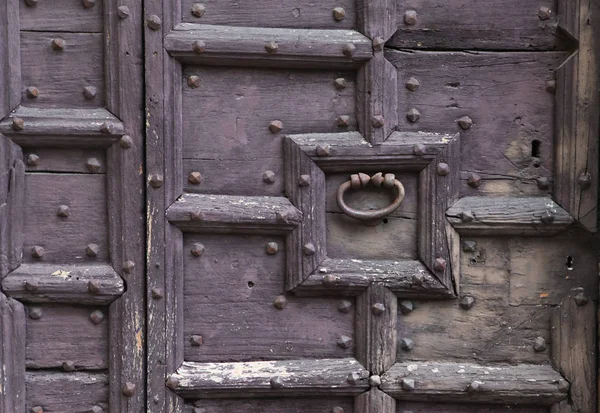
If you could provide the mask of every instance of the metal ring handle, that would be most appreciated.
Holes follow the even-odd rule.
[[[378,173],[370,177],[365,174],[361,173],[352,175],[350,180],[341,184],[337,191],[337,204],[344,214],[361,221],[374,221],[385,217],[389,215],[399,207],[405,196],[405,189],[401,182],[397,180],[393,174],[386,174],[384,178],[383,173]],[[367,186],[370,183],[377,187],[395,188],[397,193],[394,201],[388,206],[384,208],[376,210],[360,210],[349,207],[344,201],[344,196],[347,190],[351,188],[356,189]]]

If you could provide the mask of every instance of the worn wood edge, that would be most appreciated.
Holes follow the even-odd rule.
[[[125,287],[122,279],[109,264],[64,265],[42,264],[23,264],[7,276],[2,282],[2,289],[4,293],[11,297],[27,303],[61,303],[90,305],[109,304],[124,293]]]
[[[347,66],[356,66],[372,57],[372,49],[371,40],[358,32],[351,30],[327,30],[275,28],[241,27],[181,23],[165,36],[164,45],[170,55],[187,63],[233,64],[246,66],[256,64],[263,66],[276,66],[282,63],[301,66],[330,65],[342,67]],[[343,47],[351,42],[356,48],[352,57],[346,57],[343,52]],[[198,55],[191,47],[195,41],[203,41],[205,45],[204,51]],[[276,53],[268,54],[264,45],[274,40],[278,46]]]
[[[512,404],[534,404],[547,406],[560,402],[568,397],[568,382],[549,365],[532,365],[526,364],[512,365],[483,365],[463,363],[414,362],[395,363],[382,377],[381,389],[398,400],[468,403]],[[403,379],[414,380],[414,390],[404,390]]]
[[[567,229],[574,221],[573,217],[549,198],[545,197],[463,197],[447,210],[446,215],[448,220],[461,235],[510,235],[537,236],[554,235]],[[543,223],[542,218],[548,211],[553,215],[553,222]],[[473,217],[472,221],[462,219],[462,212],[470,212]]]
[[[396,413],[396,400],[378,388],[372,387],[369,391],[361,394],[354,399],[354,413]]]
[[[167,385],[183,398],[258,397],[290,397],[334,395],[339,396],[354,396],[364,391],[368,386],[369,372],[356,360],[352,358],[343,359],[312,359],[234,363],[204,363],[184,362],[177,371],[168,378]],[[347,378],[353,373],[357,373],[357,384],[351,384]],[[272,385],[272,380],[277,383]]]
[[[6,0],[0,7],[0,33],[3,40],[0,46],[0,57],[2,57],[0,67],[0,82],[3,86],[0,91],[0,119],[6,116],[20,104],[21,98],[21,80],[20,21],[18,0]]]
[[[0,292],[0,413],[25,412],[26,390],[25,367],[26,353],[25,314],[23,305],[18,301],[7,297]]]
[[[366,260],[344,259],[325,259],[317,270],[293,290],[295,294],[303,296],[321,296],[325,295],[354,296],[360,294],[374,282],[379,283],[401,297],[420,299],[449,299],[454,297],[453,291],[442,284],[427,268],[422,262],[414,260]]]
[[[284,233],[292,230],[299,225],[302,219],[302,214],[287,198],[281,197],[254,196],[250,197],[244,196],[215,195],[193,194],[185,193],[167,208],[166,217],[168,221],[184,231],[214,232],[227,231],[231,232],[262,231],[270,233]]]
[[[359,30],[372,40],[377,37],[381,37],[385,42],[397,31],[396,2],[393,0],[371,0],[367,1],[357,2],[357,8],[358,24]]]
[[[580,4],[580,0],[558,0],[557,3],[558,23],[557,28],[561,30],[571,39],[578,41],[579,37],[579,26]]]
[[[570,385],[570,396],[564,411],[585,412],[594,412],[597,400],[597,384],[596,331],[596,307],[595,302],[588,300],[582,288],[574,288],[562,301],[560,305],[554,308],[551,321],[551,360],[554,368],[563,374]]]

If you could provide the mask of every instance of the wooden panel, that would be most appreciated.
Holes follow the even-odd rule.
[[[98,160],[100,165],[99,170],[94,170],[95,173],[106,173],[106,159],[104,150],[88,150],[73,148],[57,148],[39,147],[37,148],[28,148],[24,150],[23,157],[23,162],[25,163],[27,172],[37,171],[42,172],[86,173],[91,172],[87,165],[88,160],[92,158]],[[29,155],[34,155],[38,157],[38,163],[34,164],[28,161]]]
[[[285,266],[284,239],[278,237],[206,235],[185,235],[183,253],[185,275],[184,288],[184,333],[185,361],[245,361],[271,359],[291,359],[305,357],[350,357],[353,353],[353,346],[344,349],[337,344],[341,336],[354,337],[353,313],[346,314],[338,311],[338,300],[286,297],[287,305],[282,310],[274,306],[275,297],[284,294],[284,276]],[[196,243],[202,244],[206,251],[197,258],[190,252]],[[271,256],[266,251],[267,242],[276,242],[280,250]],[[203,344],[194,346],[191,340],[192,335],[202,336]]]
[[[7,0],[0,3],[0,36],[3,40],[0,49],[0,56],[5,64],[0,65],[0,82],[3,86],[0,90],[0,118],[4,117],[19,105],[21,92],[21,71],[20,46],[18,4],[18,0]]]
[[[27,411],[31,411],[33,407],[38,406],[42,407],[44,411],[61,413],[85,411],[92,411],[93,406],[98,406],[108,412],[108,380],[106,375],[101,373],[88,373],[80,372],[68,373],[46,372],[28,372],[27,377]]]
[[[108,315],[106,310],[93,307],[57,306],[45,305],[47,306],[31,307],[41,311],[41,317],[34,319],[30,316],[27,320],[26,364],[28,369],[61,368],[65,361],[73,361],[76,370],[89,369],[106,369],[108,365]],[[98,325],[90,319],[90,315],[96,311],[101,311],[104,317]]]
[[[205,7],[205,13],[199,18],[192,14],[192,6],[197,0],[182,0],[182,11],[183,21],[187,22],[207,24],[221,24],[233,26],[249,26],[294,28],[333,29],[347,29],[356,27],[356,0],[326,0],[315,3],[308,0],[295,1],[287,0],[269,3],[261,2],[241,2],[233,0],[205,0],[201,2]],[[345,18],[339,22],[333,18],[333,8],[342,7],[345,12]]]
[[[355,408],[358,413],[396,413],[396,400],[376,387],[372,387],[370,391],[364,393],[356,397],[355,402]]]
[[[396,413],[459,413],[520,413],[548,413],[548,408],[545,406],[526,406],[504,405],[459,404],[454,404],[441,402],[437,403],[409,402],[398,402]]]
[[[354,413],[354,404],[352,398],[318,398],[286,399],[266,398],[264,399],[202,399],[187,404],[184,413],[197,413],[198,410],[208,413],[236,413],[240,411],[251,411],[257,413],[275,413],[283,411],[291,413],[330,413],[333,407],[341,407],[344,413]]]
[[[108,259],[106,191],[105,175],[100,174],[86,175],[29,173],[26,177],[24,262],[98,262]],[[91,243],[98,245],[98,253],[96,257],[86,256],[86,246]],[[57,210],[62,204],[69,207],[69,217],[57,216]],[[39,258],[32,257],[33,246],[41,246],[44,250],[43,256]]]
[[[484,4],[475,0],[396,0],[398,30],[388,44],[393,47],[443,49],[494,49],[552,50],[557,47],[558,40],[555,35],[557,13],[556,0],[526,1],[502,0]],[[404,20],[405,13],[410,10],[417,11],[417,24],[407,25]],[[552,9],[551,19],[541,20],[537,13],[542,6]]]
[[[24,166],[21,160],[22,156],[21,148],[0,135],[0,279],[4,277],[7,273],[15,268],[21,263],[23,236],[23,200],[25,195],[24,174]]]
[[[0,385],[0,411],[4,413],[25,411],[25,315],[23,305],[19,302],[0,293],[0,331],[1,335],[0,346]]]
[[[354,76],[346,72],[260,69],[256,68],[220,68],[188,66],[184,71],[184,83],[192,75],[201,77],[200,87],[194,89],[183,83],[183,145],[185,190],[192,192],[253,195],[272,194],[281,189],[283,164],[281,139],[284,134],[306,131],[327,132],[347,130],[336,125],[336,117],[344,115],[350,116],[350,129],[356,129]],[[199,171],[203,177],[201,185],[193,185],[188,182],[188,171]],[[266,185],[262,176],[266,170],[274,171],[279,178],[274,185]],[[280,120],[283,125],[281,132],[273,134],[269,129],[270,122]],[[347,86],[340,90],[335,87],[334,80],[344,76]]]
[[[21,47],[23,95],[22,99],[28,106],[41,107],[99,107],[104,104],[103,51],[103,34],[63,33],[35,32],[22,32],[21,37]],[[64,50],[60,51],[54,50],[52,46],[53,39],[59,37],[65,41]],[[87,99],[84,95],[84,89],[88,86],[95,87],[97,92],[93,99]],[[33,99],[27,97],[26,88],[32,86],[38,88],[39,94],[37,98]]]
[[[21,30],[39,31],[92,32],[102,32],[103,26],[103,1],[96,1],[92,7],[88,8],[84,7],[82,1],[66,0],[53,0],[51,1],[40,1],[36,3],[34,7],[28,6],[25,1],[19,1]]]
[[[553,95],[546,91],[546,82],[553,79],[553,71],[567,55],[559,52],[536,53],[502,53],[416,52],[412,53],[387,50],[386,57],[398,68],[399,118],[400,129],[408,131],[428,131],[444,133],[451,131],[460,131],[462,152],[461,170],[475,173],[484,172],[486,178],[497,177],[530,180],[540,176],[551,177],[553,168],[553,140],[554,132]],[[410,123],[405,114],[412,108],[416,108],[421,113],[418,122]],[[411,93],[405,86],[409,77],[415,77],[420,83],[418,90]],[[473,124],[469,129],[463,130],[456,121],[464,116],[471,117]],[[539,141],[539,155],[534,157],[533,141]]]

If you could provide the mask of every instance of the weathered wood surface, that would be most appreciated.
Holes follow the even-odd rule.
[[[548,406],[534,406],[530,405],[526,406],[506,405],[498,404],[494,405],[486,404],[485,405],[472,403],[468,404],[458,403],[432,402],[407,402],[403,401],[397,403],[397,413],[462,413],[466,412],[471,413],[504,413],[508,412],[515,413],[548,413]]]
[[[327,29],[352,29],[356,27],[357,11],[357,4],[350,0],[327,0],[316,3],[305,0],[300,1],[288,0],[279,1],[275,3],[241,3],[234,0],[204,0],[205,12],[200,18],[191,13],[192,5],[197,2],[193,0],[182,0],[181,15],[184,22],[220,25],[254,27],[258,26],[263,27]],[[339,22],[335,20],[332,12],[335,7],[342,7],[345,12],[345,18]]]
[[[358,13],[358,26],[361,33],[372,39],[379,37],[386,41],[396,32],[397,28],[396,4],[395,0],[373,0],[371,1],[361,1],[357,2]]]
[[[103,174],[80,175],[75,174],[27,173],[25,181],[26,187],[23,257],[24,262],[35,263],[98,263],[108,260],[108,225],[106,194],[106,180]],[[87,256],[86,249],[89,244],[97,244],[98,250],[97,256]],[[41,246],[44,250],[42,258],[34,257],[31,250],[35,246]],[[69,209],[68,217],[59,216],[57,212],[60,205],[66,205]]]
[[[22,31],[21,36],[21,58],[23,91],[22,100],[27,106],[38,107],[102,107],[104,103],[103,35],[99,33],[80,33],[28,32]],[[24,88],[34,86],[38,88],[40,94],[34,99],[28,98]],[[60,51],[54,50],[52,46],[53,39],[59,37],[65,41],[64,49]],[[83,89],[88,86],[95,87],[97,92],[93,99],[86,99]],[[77,75],[71,75],[76,67]]]
[[[185,407],[184,413],[197,413],[198,409],[207,413],[234,413],[240,411],[252,411],[256,413],[273,413],[284,411],[291,413],[324,413],[329,412],[335,407],[341,407],[345,413],[354,413],[354,403],[352,397],[332,397],[322,398],[312,397],[299,399],[289,398],[271,398],[249,399],[202,399],[187,403]]]
[[[3,40],[0,49],[0,55],[4,63],[0,67],[0,82],[3,86],[0,90],[0,119],[5,117],[11,111],[19,105],[21,98],[21,71],[20,48],[20,35],[19,31],[20,21],[18,8],[18,0],[7,0],[0,4],[0,32],[0,36]]]
[[[561,305],[555,308],[553,313],[551,331],[551,340],[552,344],[551,353],[553,366],[564,375],[570,384],[569,406],[563,406],[555,413],[594,411],[596,407],[597,397],[597,386],[593,385],[597,380],[597,360],[596,355],[598,350],[596,328],[596,307],[594,303],[586,293],[585,289],[579,287],[572,289]]]
[[[199,362],[216,361],[246,361],[287,359],[349,357],[354,354],[354,345],[344,348],[338,345],[339,337],[346,336],[354,340],[354,313],[343,313],[338,310],[339,301],[326,298],[299,299],[291,295],[284,295],[283,287],[285,264],[284,237],[241,235],[226,236],[218,234],[210,235],[189,234],[184,237],[183,250],[184,285],[183,296],[183,341],[186,360]],[[268,242],[275,242],[280,250],[275,254],[269,254],[266,250]],[[191,252],[199,243],[205,249],[200,257],[194,256]],[[282,310],[274,305],[277,297],[282,295],[286,298]],[[191,340],[193,335],[202,336],[202,345],[194,345]]]
[[[410,297],[436,299],[451,298],[454,294],[438,280],[420,261],[404,260],[361,260],[349,259],[343,260],[327,259],[321,263],[316,272],[294,289],[294,293],[301,295],[321,295],[325,294],[340,295],[358,295],[367,288],[373,282],[381,283],[401,297]],[[330,276],[333,282],[326,281],[326,276]]]
[[[557,14],[556,2],[552,0],[545,0],[537,2],[517,2],[510,0],[504,0],[484,5],[474,0],[465,1],[453,0],[437,0],[433,1],[419,0],[397,1],[397,31],[388,44],[392,47],[405,48],[440,49],[541,50],[552,50],[562,46],[556,35]],[[417,24],[407,25],[403,19],[407,10],[415,10],[417,14]],[[550,19],[542,21],[538,15],[539,7],[549,7],[552,12]]]
[[[105,151],[101,149],[63,148],[36,147],[34,148],[25,148],[23,155],[23,160],[26,172],[52,172],[75,173],[106,173],[107,169]],[[88,168],[87,163],[90,158],[97,159],[100,165],[99,170],[92,171]],[[26,161],[30,155],[34,155],[39,158],[37,165],[31,165]]]
[[[551,405],[567,398],[569,385],[563,377],[550,366],[522,364],[514,365],[482,365],[467,363],[437,362],[410,362],[396,364],[383,375],[381,389],[395,398],[401,400],[418,400],[472,403],[510,403]],[[414,380],[414,389],[406,390],[402,384],[402,380]]]
[[[243,397],[255,396],[268,397],[290,397],[327,395],[336,396],[350,396],[362,393],[367,387],[369,373],[353,358],[341,358],[339,359],[307,359],[287,361],[266,361],[243,363],[197,363],[185,362],[170,378],[168,382],[173,390],[184,398]],[[347,381],[348,374],[357,374],[357,384],[352,384]],[[271,386],[271,379],[275,377],[279,379],[273,380],[284,385]]]
[[[573,223],[573,218],[550,198],[546,197],[466,197],[461,199],[449,208],[446,213],[448,220],[457,231],[464,235],[507,235],[538,236],[553,235],[565,230]]]
[[[36,406],[41,406],[45,411],[54,412],[66,412],[91,411],[94,406],[100,406],[104,411],[108,411],[109,388],[107,375],[102,373],[70,372],[72,373],[48,372],[27,372],[27,403],[25,411],[29,411]]]
[[[25,318],[23,304],[0,293],[0,345],[0,412],[5,413],[25,411]]]
[[[104,264],[82,264],[78,265],[68,264],[23,264],[5,278],[2,283],[2,290],[10,296],[24,302],[35,303],[67,303],[91,305],[108,304],[123,294],[125,290],[124,282],[111,266]]]
[[[241,27],[180,23],[164,38],[164,46],[171,56],[187,62],[238,65],[246,65],[312,67],[335,66],[339,67],[358,66],[361,62],[371,59],[373,54],[371,40],[357,31],[347,30],[324,30]],[[276,41],[278,48],[275,53],[266,53],[265,44]],[[201,53],[196,53],[192,47],[195,41],[203,41],[205,46]],[[343,48],[349,44],[355,45],[351,57],[345,54]]]
[[[372,387],[368,392],[363,393],[355,398],[355,409],[357,413],[396,413],[396,400],[376,387]]]
[[[43,306],[29,306],[28,310],[42,311],[40,318],[34,319],[30,315],[27,319],[26,330],[26,365],[28,369],[63,369],[63,362],[73,362],[75,370],[102,370],[108,367],[109,344],[108,339],[108,313],[105,308],[64,305],[59,306],[51,305]],[[91,320],[90,315],[96,311],[100,311],[104,318],[97,324]]]
[[[102,32],[103,24],[103,2],[96,1],[92,7],[86,9],[80,2],[68,0],[54,0],[51,2],[44,1],[36,3],[35,7],[28,6],[25,1],[19,1],[20,30],[33,31],[72,32]]]
[[[302,214],[285,197],[251,197],[220,195],[184,194],[172,205],[167,209],[166,216],[169,222],[187,231],[196,230],[202,232],[212,232],[216,231],[225,232],[256,231],[284,233],[294,229],[302,219]]]

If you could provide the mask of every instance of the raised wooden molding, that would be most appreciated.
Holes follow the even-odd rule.
[[[23,264],[5,278],[2,283],[2,289],[6,294],[23,302],[36,303],[68,303],[90,305],[109,304],[125,292],[124,282],[111,266],[106,264],[82,265],[36,264]]]
[[[363,62],[372,58],[373,53],[371,40],[358,32],[350,30],[322,30],[242,27],[180,23],[164,38],[164,45],[169,54],[179,60],[196,63],[217,63],[231,65],[245,65],[252,64],[280,66],[287,65],[302,67],[311,67],[328,66],[337,67],[358,66]],[[271,42],[277,43],[278,50],[270,55],[264,46]],[[203,51],[197,54],[192,47],[197,40],[204,43]],[[343,49],[350,43],[355,49],[352,56],[346,56]]]
[[[449,208],[446,213],[448,220],[461,235],[511,235],[534,236],[553,235],[565,230],[574,222],[573,218],[550,198],[544,197],[466,197],[461,199]]]
[[[2,61],[0,64],[0,97],[0,120],[6,116],[20,104],[21,98],[21,85],[20,38],[20,33],[19,0],[4,0],[0,5],[0,37],[2,41],[0,45],[0,56],[2,56]]]
[[[359,413],[396,413],[396,400],[376,387],[372,387],[369,391],[361,394],[354,399],[354,412]]]
[[[25,184],[24,180],[25,170],[21,148],[6,138],[0,135],[0,280],[19,265],[22,257],[23,239],[23,231]]]
[[[597,24],[590,24],[600,18],[600,5],[597,1],[562,0],[558,1],[559,28],[578,44],[578,48],[556,71],[557,90],[556,95],[555,138],[555,175],[554,196],[557,202],[585,228],[589,231],[596,232],[598,228],[598,193],[599,181],[598,144],[600,133],[599,111],[600,99],[599,81],[600,29]]]
[[[549,365],[532,365],[526,364],[512,365],[481,365],[466,363],[412,362],[404,362],[396,364],[383,375],[381,389],[395,398],[401,400],[468,403],[521,404],[551,405],[567,398],[568,394],[569,384],[562,376]]]
[[[25,374],[26,366],[25,362],[26,342],[25,325],[26,327],[24,307],[21,303],[0,293],[0,341],[0,386],[0,411],[4,413],[13,412],[24,412],[26,403],[25,397],[26,387]]]
[[[353,396],[361,393],[368,388],[369,373],[357,360],[350,358],[340,359],[312,359],[225,363],[207,363],[185,362],[167,379],[167,386],[185,399],[225,397],[269,397],[334,396]],[[355,375],[356,385],[349,381],[349,375]]]

